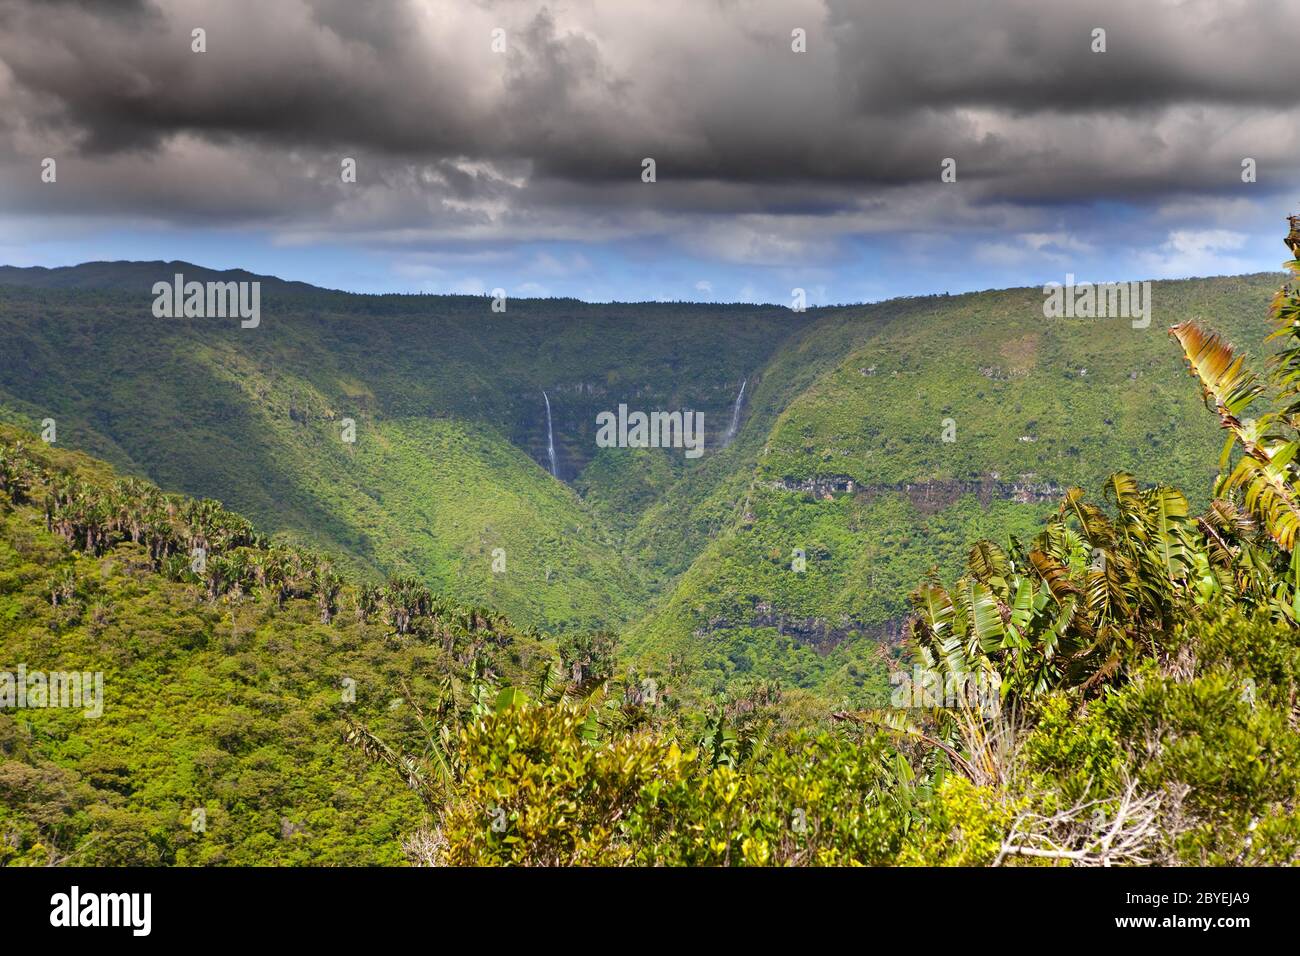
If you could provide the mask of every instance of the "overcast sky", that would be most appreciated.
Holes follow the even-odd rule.
[[[1273,270],[1284,260],[1282,217],[1300,209],[1300,0],[947,0],[590,0],[541,4],[490,0],[155,0],[0,0],[0,263],[56,266],[97,259],[185,259],[362,291],[482,292],[499,286],[516,295],[574,295],[582,298],[789,301],[792,287],[805,287],[813,304],[1061,281],[1176,277]],[[956,183],[940,182],[943,159],[956,160]],[[56,160],[57,182],[41,182],[43,158]],[[341,181],[343,158],[356,159],[357,182]],[[1256,160],[1257,182],[1242,182],[1244,158]],[[645,158],[655,159],[657,182],[641,181]],[[206,52],[192,51],[194,28],[205,30]],[[805,31],[806,53],[792,50],[794,30]],[[1105,52],[1094,52],[1094,29],[1105,29]]]

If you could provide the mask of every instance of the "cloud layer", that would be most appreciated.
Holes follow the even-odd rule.
[[[830,267],[872,238],[968,234],[988,263],[1013,254],[1048,257],[1114,240],[1114,208],[1128,209],[1147,249],[1165,265],[1182,250],[1198,260],[1229,245],[1174,238],[1179,231],[1251,228],[1295,183],[1300,157],[1292,26],[1300,9],[1298,0],[1103,0],[1085,5],[999,0],[963,4],[840,0],[636,0],[536,3],[453,0],[359,3],[352,0],[61,2],[0,1],[0,216],[50,229],[95,221],[179,229],[254,228],[289,244],[341,242],[408,255],[525,243],[665,243],[703,263]],[[58,185],[39,182],[43,157],[58,161]],[[940,183],[940,162],[956,159],[957,183]],[[342,158],[357,160],[357,183],[340,181]],[[1258,183],[1240,180],[1245,157],[1258,163]],[[656,161],[657,183],[640,179],[645,157]],[[206,53],[190,49],[195,28],[206,31]],[[791,49],[795,29],[806,34],[806,53]],[[1097,28],[1105,30],[1105,53],[1093,52]]]

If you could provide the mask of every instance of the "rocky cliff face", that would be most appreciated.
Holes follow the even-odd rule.
[[[993,477],[970,480],[940,480],[914,483],[866,484],[844,475],[825,475],[807,479],[783,479],[769,483],[769,487],[807,494],[820,500],[831,500],[843,494],[855,494],[867,499],[890,493],[902,493],[920,511],[928,513],[950,506],[964,495],[975,494],[984,506],[995,500],[1006,500],[1029,504],[1055,504],[1065,492],[1064,488],[1051,482],[1034,480],[1026,476],[1012,482]]]
[[[692,410],[703,412],[705,432],[704,452],[707,456],[725,447],[727,431],[735,415],[735,383],[700,384],[691,394],[670,394],[656,388],[623,385],[612,387],[597,381],[579,381],[544,386],[550,401],[555,447],[560,466],[560,477],[567,482],[576,478],[596,454],[596,417],[600,412],[617,410],[619,403],[626,403],[630,410],[642,412]],[[513,393],[514,417],[509,439],[529,454],[540,466],[549,470],[546,413],[541,387],[529,387]]]
[[[737,626],[768,627],[813,649],[822,657],[852,637],[861,637],[881,643],[892,644],[900,642],[905,634],[907,621],[905,617],[889,620],[882,624],[866,625],[846,615],[837,622],[818,617],[804,617],[788,614],[775,607],[771,602],[757,602],[748,618],[740,623],[726,618],[716,618],[695,632],[697,637],[703,637],[713,632],[731,629]]]

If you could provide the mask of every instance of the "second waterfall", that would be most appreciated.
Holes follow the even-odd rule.
[[[547,449],[550,466],[550,471],[553,477],[558,478],[558,466],[553,433],[551,410],[549,399],[545,391],[543,391],[543,396],[546,410],[547,430]]]

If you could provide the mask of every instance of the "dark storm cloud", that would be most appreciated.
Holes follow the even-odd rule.
[[[426,157],[457,155],[543,159],[552,151],[587,152],[574,137],[603,132],[599,125],[615,117],[576,115],[575,94],[584,83],[595,84],[601,108],[618,93],[619,82],[603,74],[594,42],[582,36],[560,35],[549,11],[518,7],[499,21],[510,30],[510,53],[497,58],[488,49],[491,12],[482,9],[452,30],[415,14],[422,4],[358,4],[354,2],[165,4],[165,13],[146,24],[119,9],[7,2],[0,56],[19,87],[39,96],[46,108],[43,121],[68,122],[84,134],[78,145],[88,153],[154,147],[165,137],[184,132],[213,138],[246,137],[295,147],[363,144],[373,152]],[[206,29],[208,52],[196,55],[189,47],[193,27]],[[486,83],[500,88],[495,95],[481,96]]]
[[[1134,110],[1187,102],[1286,107],[1294,101],[1295,7],[1288,3],[1244,2],[1196,2],[1058,3],[1029,0],[961,4],[959,18],[949,4],[896,2],[872,5],[873,15],[863,16],[861,3],[829,0],[828,26],[859,108],[870,113],[905,113],[922,107],[943,110],[963,106],[1058,113],[1109,109]],[[1106,29],[1107,54],[1093,54],[1089,41],[1094,28]]]
[[[1150,203],[1188,194],[1222,194],[1240,186],[1240,160],[1251,155],[1274,183],[1297,172],[1292,35],[1300,3],[1239,1],[1069,4],[1026,0],[954,3],[806,0],[780,4],[734,0],[631,0],[538,4],[444,0],[361,4],[344,0],[260,2],[40,3],[0,0],[0,171],[10,211],[269,221],[306,234],[334,231],[455,236],[666,233],[700,214],[768,217],[796,230],[810,218],[842,232],[890,228],[910,217],[960,218],[974,207],[1013,223],[1045,205],[1112,199]],[[70,173],[58,195],[29,188],[35,163],[57,155]],[[933,188],[944,156],[958,160],[960,191],[940,201],[917,194]],[[354,189],[339,187],[338,159],[355,155],[363,175]],[[659,184],[640,183],[641,159],[658,162]],[[192,28],[206,29],[208,53],[190,52]],[[806,29],[808,53],[792,53],[790,32]],[[1107,53],[1092,53],[1092,29],[1105,28]],[[506,30],[507,53],[491,52],[491,31]]]

